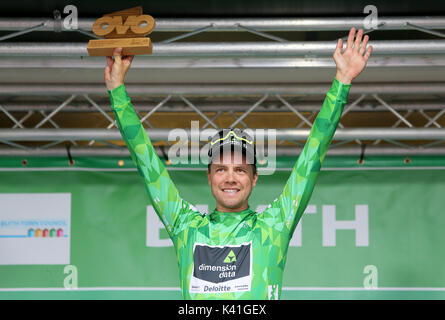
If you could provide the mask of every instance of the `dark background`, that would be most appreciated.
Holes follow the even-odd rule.
[[[135,6],[142,5],[145,12],[156,18],[177,17],[290,17],[357,16],[363,14],[363,8],[369,4],[377,7],[379,16],[396,16],[445,15],[445,0],[406,0],[402,1],[374,0],[272,0],[195,0],[191,1],[179,0],[152,0],[148,1],[122,0],[97,0],[93,1],[77,0],[49,0],[43,1],[29,0],[9,1],[1,0],[0,5],[0,17],[53,17],[52,12],[57,9],[62,11],[67,4],[75,5],[78,9],[79,17],[84,18],[101,16],[103,13],[115,11]]]

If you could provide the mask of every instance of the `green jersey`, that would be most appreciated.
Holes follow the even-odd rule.
[[[280,195],[262,212],[258,213],[250,209],[233,213],[220,212],[216,210],[209,214],[202,214],[193,205],[181,198],[164,165],[157,155],[134,109],[123,84],[109,92],[111,105],[118,127],[142,178],[152,204],[173,242],[178,262],[181,291],[184,299],[280,299],[283,273],[290,239],[310,199],[321,165],[336,129],[348,95],[350,87],[335,79],[315,120],[307,141]]]

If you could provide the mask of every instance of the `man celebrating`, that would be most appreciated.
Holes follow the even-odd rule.
[[[280,299],[283,274],[289,242],[300,218],[308,203],[324,158],[336,129],[348,95],[351,82],[364,68],[372,50],[371,46],[367,47],[368,35],[363,38],[363,31],[352,28],[349,34],[346,48],[343,52],[343,42],[339,38],[333,57],[337,67],[336,76],[314,123],[307,141],[282,192],[263,213],[257,213],[250,209],[248,199],[258,177],[256,170],[255,151],[252,138],[238,129],[223,130],[213,138],[209,150],[210,162],[207,173],[209,184],[217,206],[212,213],[204,215],[180,196],[165,167],[157,155],[133,107],[124,87],[124,77],[132,62],[133,56],[121,56],[121,48],[114,50],[114,59],[108,56],[105,71],[105,80],[116,121],[139,172],[143,178],[150,200],[174,244],[179,266],[181,291],[184,299]],[[232,153],[218,152],[229,147]]]

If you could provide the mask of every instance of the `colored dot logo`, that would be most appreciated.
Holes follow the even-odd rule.
[[[45,229],[41,230],[40,228],[34,230],[32,227],[30,230],[29,228],[27,235],[31,238],[38,238],[40,237],[45,238],[49,238],[64,237],[64,234],[63,229],[60,228],[56,230],[57,229],[49,229],[51,230]]]

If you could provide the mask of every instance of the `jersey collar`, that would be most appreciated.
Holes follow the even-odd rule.
[[[226,222],[235,220],[238,221],[244,220],[245,218],[255,212],[251,210],[250,206],[246,209],[241,211],[233,212],[224,212],[216,210],[216,209],[211,213],[210,218],[216,223],[225,221]]]

